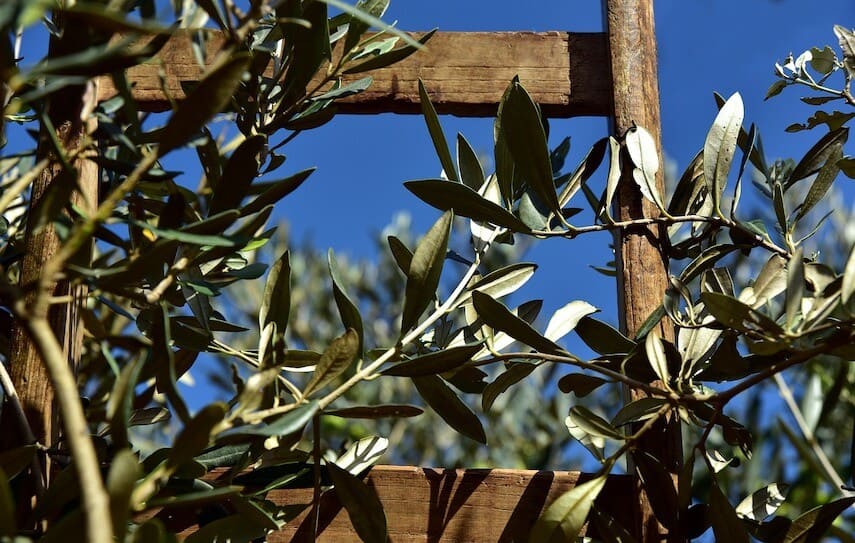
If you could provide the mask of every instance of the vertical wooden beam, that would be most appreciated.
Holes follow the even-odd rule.
[[[79,310],[87,293],[85,287],[62,280],[50,283],[47,294],[53,298],[67,300],[38,308],[33,303],[39,293],[39,284],[43,265],[58,252],[61,241],[49,216],[47,224],[38,224],[39,212],[50,192],[85,212],[91,211],[97,199],[98,165],[82,156],[73,161],[74,172],[66,169],[54,149],[48,127],[42,125],[37,156],[49,160],[47,168],[37,177],[32,188],[20,276],[20,285],[25,294],[24,301],[29,312],[47,312],[47,318],[70,364],[75,367],[80,358],[82,343]],[[49,447],[58,442],[60,427],[54,405],[55,393],[49,374],[34,343],[21,322],[14,322],[11,336],[9,372],[34,438],[39,444]],[[97,94],[95,87],[77,85],[66,87],[51,96],[46,112],[56,139],[67,154],[75,153],[81,149],[91,121],[91,112],[84,111],[87,103],[92,103]],[[61,37],[51,36],[49,56],[56,57],[80,51],[89,45],[89,29],[68,25]],[[5,409],[0,424],[6,431],[0,433],[0,451],[27,444],[25,434],[16,430],[20,427],[11,409]],[[18,503],[22,523],[41,483],[32,480],[38,475],[31,473],[30,479],[19,478]],[[45,479],[49,478],[50,467],[46,461],[42,469]],[[79,256],[87,260],[91,254],[87,253]]]
[[[656,140],[657,148],[661,150],[661,135],[656,42],[654,25],[653,0],[607,0],[605,5],[609,40],[613,89],[613,133],[620,139],[635,125],[644,126]],[[659,241],[666,233],[664,228],[646,227],[618,233],[616,248],[618,295],[618,308],[622,330],[632,337],[652,312],[659,307],[668,284],[668,263]],[[646,434],[640,444],[640,448],[658,458],[670,473],[675,483],[682,457],[679,419],[674,418],[668,423],[662,424]],[[655,216],[659,213],[654,204],[644,199],[633,180],[631,165],[624,164],[616,201],[618,221],[623,221]],[[636,529],[641,542],[660,542],[668,532],[657,520],[645,491],[639,487],[637,496],[638,510]],[[659,324],[659,332],[664,339],[673,340],[674,329],[666,319]],[[640,391],[629,389],[627,399],[633,400],[643,396]],[[664,193],[661,167],[656,180],[660,194]],[[680,536],[672,530],[667,541],[681,541]]]

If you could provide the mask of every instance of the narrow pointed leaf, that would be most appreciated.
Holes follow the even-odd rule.
[[[274,182],[254,199],[239,209],[241,217],[245,217],[253,213],[261,211],[268,206],[278,202],[296,189],[314,172],[315,168],[310,168],[305,170],[298,172],[286,178]]]
[[[385,543],[387,539],[387,524],[383,507],[375,491],[357,477],[345,470],[332,463],[328,463],[326,467],[334,485],[336,494],[347,512],[355,531],[362,541],[366,543]]]
[[[472,295],[475,310],[487,326],[505,332],[510,336],[540,352],[552,354],[564,353],[562,348],[539,333],[529,324],[514,314],[502,304],[486,294],[476,291]]]
[[[345,334],[334,339],[322,354],[311,379],[305,388],[303,395],[307,397],[324,386],[347,370],[358,355],[359,335],[353,328],[348,328]]]
[[[221,423],[225,416],[227,408],[223,402],[215,402],[198,411],[176,437],[168,457],[168,465],[176,468],[185,462],[190,460],[208,446],[215,428]]]
[[[621,432],[616,429],[607,421],[586,408],[581,406],[575,406],[570,409],[568,416],[575,425],[591,435],[622,441],[625,437]]]
[[[619,427],[630,423],[643,421],[649,419],[659,411],[668,401],[664,399],[655,397],[643,397],[626,404],[618,412],[611,421],[612,427]]]
[[[419,317],[435,296],[445,258],[453,216],[451,212],[446,211],[430,229],[416,247],[407,275],[401,332],[403,335],[417,323]]]
[[[267,278],[259,311],[259,328],[263,330],[269,323],[274,323],[279,334],[284,334],[287,326],[290,313],[290,301],[291,297],[290,278],[291,273],[289,252],[287,250],[271,267]]]
[[[812,175],[817,172],[826,164],[833,155],[838,155],[838,159],[842,157],[843,146],[848,140],[849,129],[845,127],[830,131],[826,134],[806,152],[804,156],[794,168],[786,182],[785,187],[788,189],[797,182]]]
[[[436,376],[413,377],[413,382],[419,394],[432,409],[447,423],[459,433],[480,443],[486,443],[486,435],[478,417],[450,388],[440,377]]]
[[[136,455],[130,449],[120,449],[111,461],[106,483],[107,490],[110,497],[110,509],[113,533],[121,540],[126,532],[129,513],[132,509],[131,496],[136,485],[138,479],[142,477],[142,471]]]
[[[529,543],[560,543],[568,541],[573,541],[578,537],[596,498],[600,493],[605,485],[607,476],[603,475],[594,479],[578,485],[558,498],[549,506],[535,523],[529,538]]]
[[[760,330],[772,335],[780,334],[782,330],[778,324],[765,315],[736,299],[726,295],[712,292],[701,293],[701,298],[706,308],[719,322],[728,327],[735,328],[744,332]]]
[[[219,213],[240,207],[240,204],[249,191],[250,186],[257,175],[260,162],[261,154],[267,143],[265,136],[255,135],[244,140],[231,155],[225,165],[222,176],[224,181],[216,185],[210,202],[209,215],[215,215]]]
[[[786,329],[793,330],[797,316],[801,308],[804,293],[805,273],[803,259],[803,250],[800,246],[794,253],[790,259],[787,268],[787,283],[786,294],[785,315]]]
[[[704,146],[703,161],[704,174],[712,199],[714,207],[720,214],[720,203],[735,152],[744,116],[744,108],[741,96],[736,92],[727,101],[721,109],[708,133]]]
[[[470,188],[476,191],[481,187],[485,179],[484,173],[480,162],[477,155],[467,140],[462,134],[458,134],[457,139],[457,150],[458,164],[461,181]]]
[[[607,176],[607,180],[605,204],[605,209],[608,217],[612,217],[612,207],[614,196],[617,190],[621,175],[620,155],[621,149],[620,144],[615,138],[610,136],[609,138],[610,156],[610,160],[609,171]]]
[[[837,177],[840,171],[839,161],[842,157],[842,146],[831,153],[827,161],[822,167],[810,187],[803,203],[796,214],[795,220],[798,221],[802,218],[821,201],[831,187],[834,181]]]
[[[524,87],[515,79],[500,106],[498,115],[501,119],[501,126],[508,149],[520,174],[543,202],[555,213],[560,213],[560,206],[553,181],[552,170],[546,136],[538,109]]]
[[[583,317],[579,322],[575,328],[576,332],[587,346],[597,353],[602,355],[611,354],[626,354],[631,352],[635,347],[635,343],[617,330],[605,323],[596,319],[589,317]]]
[[[601,386],[611,382],[595,376],[579,373],[572,373],[564,376],[560,378],[557,384],[559,389],[566,394],[573,393],[578,397],[582,397],[586,396]]]
[[[348,67],[341,73],[346,74],[352,74],[375,70],[389,66],[402,60],[408,57],[420,49],[410,44],[406,45],[367,59],[357,64]],[[435,33],[436,28],[422,36],[416,43],[423,46]]]
[[[408,275],[412,260],[413,253],[400,239],[394,236],[388,236],[387,240],[393,257],[400,270],[406,275]]]
[[[357,351],[360,355],[364,348],[364,339],[363,322],[358,307],[347,294],[343,287],[343,283],[338,268],[332,249],[328,250],[328,266],[333,286],[334,299],[340,315],[342,323],[346,329],[354,329],[358,335],[359,340]]]
[[[713,532],[717,541],[732,543],[750,543],[750,538],[745,527],[736,512],[720,489],[717,484],[713,484],[710,493],[710,513],[712,524]]]
[[[465,363],[470,361],[475,354],[481,351],[483,346],[480,342],[476,344],[449,348],[414,358],[390,367],[382,371],[383,375],[398,376],[406,376],[410,377],[432,375],[460,368]]]
[[[423,115],[432,141],[436,152],[446,176],[450,180],[455,181],[459,181],[459,177],[450,153],[447,142],[441,127],[435,108],[431,102],[423,83],[420,79],[418,85]]]
[[[318,402],[315,399],[269,421],[251,425],[241,425],[221,433],[218,437],[243,436],[254,436],[267,437],[276,436],[281,437],[290,435],[298,432],[302,432],[305,427],[312,419],[318,411]]]
[[[483,412],[488,412],[497,398],[509,388],[513,385],[519,382],[532,373],[538,366],[532,363],[514,363],[508,367],[506,371],[497,376],[495,380],[487,385],[482,393],[482,399],[481,404]]]
[[[659,380],[666,384],[670,382],[671,377],[669,372],[668,363],[662,339],[655,330],[647,334],[645,341],[645,351],[648,361]]]
[[[476,220],[494,224],[518,232],[528,233],[532,231],[527,225],[505,208],[483,197],[465,185],[441,180],[419,180],[404,183],[405,187],[427,204],[443,211],[452,210],[457,214]]]
[[[421,408],[414,406],[405,404],[401,405],[385,404],[383,405],[361,406],[356,406],[326,411],[325,410],[324,415],[334,416],[351,419],[374,419],[391,417],[392,418],[406,418],[418,416],[424,412]]]
[[[160,134],[160,141],[158,152],[161,156],[184,144],[212,118],[229,104],[249,65],[251,58],[248,53],[224,55],[224,60],[210,69],[202,80],[179,105]]]
[[[841,299],[843,303],[847,303],[852,296],[853,292],[855,292],[855,245],[850,251],[850,252],[843,275],[841,290]]]

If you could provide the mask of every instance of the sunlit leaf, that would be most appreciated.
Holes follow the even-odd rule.
[[[446,176],[449,180],[455,181],[459,181],[458,175],[435,109],[421,80],[420,79],[418,85],[423,115],[436,152]]]
[[[115,536],[122,539],[126,531],[129,513],[132,509],[131,496],[138,480],[143,474],[136,456],[130,449],[121,449],[112,460],[107,478],[106,485],[110,498],[110,509],[113,532]]]
[[[348,328],[345,334],[334,339],[321,355],[311,379],[304,389],[304,396],[309,396],[326,385],[347,370],[359,354],[358,350],[359,342],[359,334],[352,328]]]
[[[459,368],[464,364],[472,359],[475,354],[481,351],[482,343],[448,348],[420,356],[392,366],[382,371],[383,375],[398,376],[419,376],[434,375]]]
[[[597,308],[586,302],[577,300],[571,302],[557,310],[550,319],[545,332],[543,336],[552,341],[557,341],[563,337],[575,328],[581,318],[599,311]]]
[[[715,210],[720,213],[720,204],[737,144],[737,140],[741,130],[744,113],[743,103],[740,94],[734,93],[721,109],[708,133],[704,146],[703,161],[705,179],[712,197]]]
[[[342,323],[346,329],[352,329],[356,331],[359,341],[357,352],[361,354],[364,348],[364,340],[363,321],[358,307],[348,295],[343,286],[344,284],[337,264],[332,249],[328,250],[328,267],[333,285],[333,291],[334,299],[340,315]]]
[[[578,485],[552,502],[536,522],[529,537],[529,543],[559,543],[576,540],[586,520],[595,500],[602,490],[608,477],[603,475]]]
[[[739,518],[736,512],[720,489],[717,484],[712,484],[710,492],[709,504],[713,531],[717,541],[739,543],[750,543],[750,538],[742,522]]]
[[[443,211],[452,210],[458,215],[508,228],[513,231],[526,233],[531,232],[531,228],[503,207],[485,198],[465,185],[441,180],[422,180],[405,182],[404,186],[419,198],[428,204]]]
[[[806,152],[804,156],[795,167],[790,174],[784,187],[788,189],[795,183],[817,172],[827,164],[832,155],[842,156],[843,145],[848,141],[849,128],[841,128],[836,130],[831,131],[826,134]]]
[[[855,496],[849,496],[825,504],[810,510],[795,519],[783,539],[783,543],[818,543],[837,517],[855,504]]]
[[[532,277],[538,267],[533,263],[516,263],[503,267],[488,274],[471,285],[460,297],[454,305],[456,307],[471,304],[471,296],[473,291],[478,291],[489,295],[494,298],[500,298],[516,291]]]
[[[342,74],[352,74],[381,69],[396,63],[408,57],[420,49],[410,44],[406,45],[367,59],[354,65],[350,65],[343,70]],[[429,31],[417,40],[417,44],[423,45],[435,34],[436,29]]]
[[[628,131],[625,138],[626,149],[635,167],[632,172],[633,177],[643,196],[663,210],[665,209],[657,185],[656,175],[660,168],[658,150],[653,136],[643,127],[635,126]]]
[[[502,331],[521,342],[532,347],[540,352],[552,354],[559,354],[563,352],[562,348],[536,331],[531,325],[515,315],[502,304],[486,294],[474,290],[472,297],[475,309],[486,325],[494,329]]]

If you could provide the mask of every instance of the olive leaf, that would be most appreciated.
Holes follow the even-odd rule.
[[[334,339],[324,351],[318,361],[311,379],[305,387],[303,395],[307,397],[321,388],[346,371],[351,365],[359,354],[359,334],[352,328],[348,328],[345,334]]]
[[[404,334],[415,325],[419,317],[435,296],[446,254],[453,216],[452,212],[446,211],[430,229],[416,247],[407,274],[404,304],[402,315],[401,333]]]

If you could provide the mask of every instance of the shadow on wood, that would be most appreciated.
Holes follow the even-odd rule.
[[[393,543],[427,543],[500,542],[525,541],[535,521],[546,506],[579,483],[592,479],[591,475],[582,473],[499,469],[478,469],[464,470],[387,466],[377,466],[370,471],[366,480],[381,500],[387,517],[389,541]],[[334,490],[322,495],[319,518],[317,541],[330,543],[358,541],[347,513],[336,498]],[[624,526],[632,526],[633,508],[625,506],[633,493],[634,480],[629,476],[612,475],[596,502],[595,508],[610,515]],[[266,540],[273,543],[300,543],[313,541],[311,508],[307,507],[299,516],[280,531],[269,535]],[[312,488],[273,490],[267,496],[278,505],[309,504],[312,500]],[[200,519],[198,512],[172,510],[168,516],[160,515],[173,529],[182,530],[185,537],[193,531]],[[225,471],[216,469],[208,478],[215,479]]]

